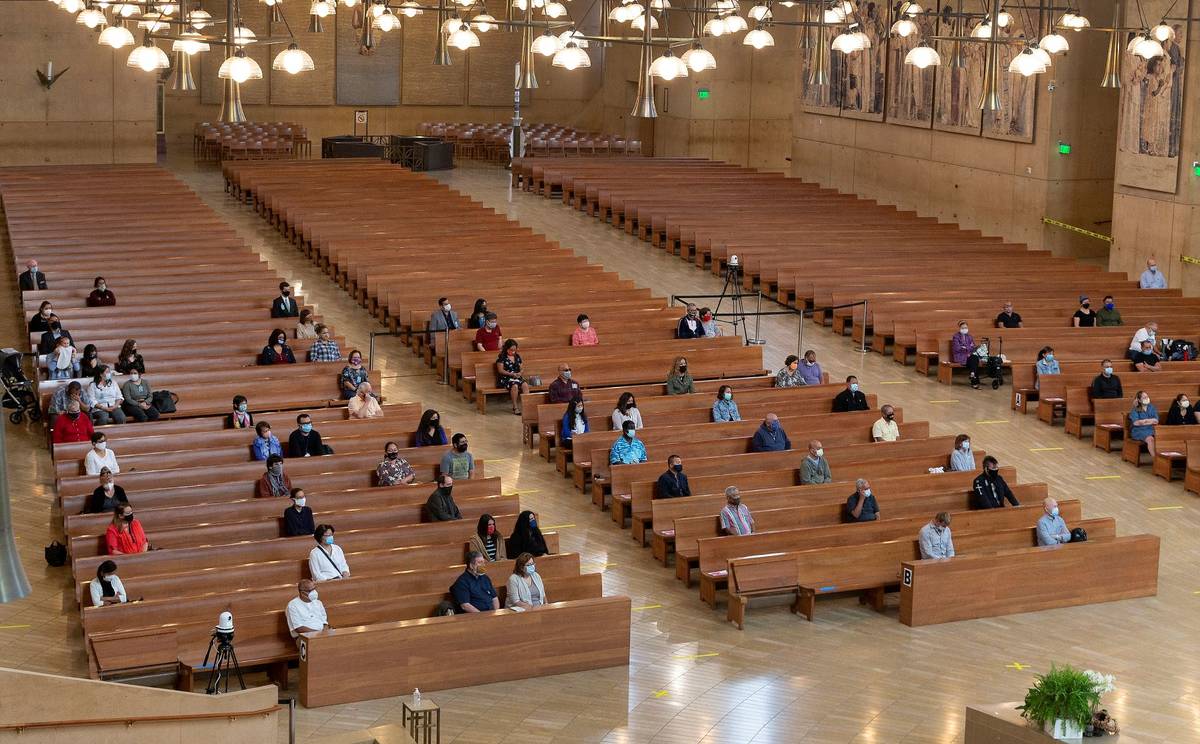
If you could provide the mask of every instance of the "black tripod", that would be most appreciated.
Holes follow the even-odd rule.
[[[229,691],[229,680],[231,676],[231,672],[236,674],[241,689],[245,690],[246,686],[233,644],[233,633],[216,630],[213,634],[203,661],[203,667],[207,667],[210,656],[216,650],[209,676],[206,693],[211,695]],[[220,689],[223,681],[225,689]]]
[[[728,298],[731,304],[730,315],[734,316],[731,322],[734,334],[742,337],[747,345],[763,343],[749,335],[745,314],[744,295],[742,284],[742,272],[739,264],[730,262],[727,267],[724,285],[713,314],[719,314],[723,302]]]

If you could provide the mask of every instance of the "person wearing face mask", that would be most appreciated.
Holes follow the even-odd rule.
[[[1045,346],[1039,351],[1037,360],[1035,364],[1035,389],[1040,389],[1040,379],[1043,375],[1060,374],[1060,366],[1058,361],[1055,357],[1053,348],[1049,346]]]
[[[31,259],[26,262],[26,270],[19,275],[19,287],[21,291],[47,290],[47,281],[45,276],[40,270],[36,259]]]
[[[122,406],[124,399],[120,388],[113,380],[113,371],[105,366],[100,366],[89,386],[94,403],[91,413],[95,425],[122,424],[126,423],[126,416]]]
[[[1071,534],[1069,529],[1059,513],[1059,508],[1055,499],[1048,497],[1043,502],[1044,514],[1038,519],[1036,531],[1038,546],[1045,546],[1057,545],[1071,542]]]
[[[519,514],[511,535],[508,539],[507,548],[508,553],[512,555],[518,555],[522,553],[528,553],[536,557],[546,555],[549,551],[538,525],[536,516],[530,511],[526,510]]]
[[[509,391],[512,407],[512,413],[517,416],[522,414],[520,395],[530,393],[530,388],[523,375],[523,360],[518,351],[519,345],[515,339],[508,339],[504,343],[494,365],[497,378],[497,386]],[[567,371],[569,376],[569,367]]]
[[[787,451],[791,450],[791,443],[779,420],[778,416],[774,413],[768,413],[760,426],[753,436],[751,444],[751,452],[766,452]]]
[[[232,411],[228,419],[228,428],[240,429],[241,428],[251,428],[253,425],[253,417],[248,408],[248,401],[246,397],[242,395],[235,395],[232,401]]]
[[[252,455],[254,460],[264,461],[273,455],[282,458],[283,454],[281,445],[278,439],[273,433],[269,422],[261,421],[256,424],[256,436],[252,443]]]
[[[285,614],[290,635],[299,642],[299,633],[316,633],[330,628],[326,609],[318,597],[317,583],[305,578],[297,584],[298,596],[291,599],[286,607]]]
[[[39,307],[39,311],[29,319],[28,327],[29,333],[46,333],[49,329],[49,319],[53,312],[53,307],[51,301],[43,301]]]
[[[430,333],[427,338],[431,349],[436,349],[439,336],[448,331],[459,330],[461,326],[457,312],[453,310],[451,302],[445,297],[439,297],[437,303],[437,307],[432,312],[426,328]]]
[[[815,439],[808,442],[808,452],[805,458],[801,461],[800,474],[801,485],[822,484],[832,482],[831,469],[824,455],[822,443]]]
[[[383,416],[383,411],[375,395],[369,382],[364,382],[359,385],[355,395],[349,400],[347,405],[349,417],[355,419],[363,419]]]
[[[79,381],[71,381],[67,385],[59,387],[51,397],[48,412],[52,414],[66,412],[69,401],[77,401],[80,405],[80,409],[85,415],[89,413],[91,407],[94,402],[89,391],[90,386],[84,387]]]
[[[506,608],[518,607],[527,610],[546,604],[548,601],[544,585],[541,578],[536,571],[534,556],[529,553],[520,553],[515,561],[513,572],[508,579],[507,583]]]
[[[576,397],[569,402],[565,410],[564,415],[560,422],[559,430],[558,445],[565,450],[572,450],[574,435],[588,433],[590,429],[583,398]]]
[[[290,494],[292,504],[283,512],[284,532],[286,537],[292,537],[304,535],[313,535],[315,531],[314,517],[311,507],[306,506],[306,495],[302,488],[292,488]]]
[[[1123,390],[1121,380],[1114,372],[1111,360],[1105,358],[1101,365],[1101,372],[1093,380],[1091,388],[1091,399],[1115,399],[1123,397]]]
[[[1188,394],[1178,394],[1174,400],[1168,412],[1166,425],[1195,425],[1199,423],[1195,409],[1191,404]]]
[[[714,422],[735,422],[741,420],[739,411],[736,403],[733,399],[733,391],[731,386],[727,385],[722,385],[718,391],[716,399],[712,407],[712,416]]]
[[[398,444],[392,440],[385,444],[384,457],[377,467],[376,474],[377,485],[381,487],[388,487],[411,484],[415,479],[415,471],[406,459],[400,457]]]
[[[856,480],[856,491],[847,500],[845,509],[848,522],[859,522],[876,521],[879,517],[879,508],[875,497],[872,492],[868,480],[860,478]]]
[[[1019,328],[1023,327],[1023,322],[1019,313],[1015,312],[1011,301],[1006,301],[1003,306],[1002,312],[998,314],[994,322],[995,328]]]
[[[484,513],[479,519],[475,533],[470,536],[468,547],[468,552],[477,552],[485,556],[488,562],[493,562],[507,559],[505,541],[498,531],[495,520],[490,514]]]
[[[1006,502],[1012,506],[1020,506],[1019,502],[1004,479],[999,473],[998,462],[995,457],[988,455],[983,459],[983,473],[975,478],[972,488],[972,508],[977,509],[1002,508]]]
[[[1079,307],[1072,317],[1073,327],[1095,327],[1097,322],[1097,316],[1095,312],[1091,310],[1090,299],[1085,295],[1079,296]]]
[[[472,311],[467,323],[467,328],[472,329],[478,329],[484,327],[488,310],[486,298],[478,298],[474,304]]]
[[[812,349],[805,351],[804,357],[797,367],[797,371],[803,379],[806,385],[819,385],[824,383],[824,376],[820,365],[817,360],[815,352]]]
[[[353,349],[348,356],[348,363],[342,370],[339,377],[339,384],[343,399],[348,400],[354,398],[360,385],[369,381],[369,372],[365,365],[360,351]]]
[[[326,325],[318,325],[316,329],[318,340],[313,343],[308,352],[307,358],[309,362],[339,362],[341,358],[340,348],[336,341],[332,340],[332,333]]]
[[[721,335],[721,330],[717,322],[714,318],[713,312],[708,306],[700,309],[699,314],[702,337],[711,338],[717,337]]]
[[[1146,268],[1139,277],[1139,287],[1142,289],[1163,289],[1167,288],[1167,283],[1164,275],[1159,271],[1156,259],[1152,257],[1146,261]]]
[[[623,464],[632,464],[646,462],[647,456],[645,446],[636,436],[636,431],[632,421],[627,421],[623,424],[621,436],[610,446],[610,464],[614,465]]]
[[[612,430],[620,431],[626,421],[633,421],[636,430],[642,429],[644,425],[641,413],[637,406],[635,395],[629,391],[625,391],[619,397],[611,416]]]
[[[657,479],[655,497],[660,498],[671,498],[686,497],[691,495],[690,486],[686,475],[683,471],[682,459],[678,454],[673,454],[668,457],[667,464],[667,470]]]
[[[308,308],[301,310],[298,322],[294,332],[294,337],[298,340],[313,340],[317,339],[316,326],[313,311]]]
[[[1134,355],[1131,361],[1136,371],[1141,372],[1157,372],[1161,371],[1160,358],[1153,350],[1153,341],[1147,340],[1142,342],[1142,347],[1140,351]]]
[[[700,322],[698,306],[688,302],[685,315],[680,319],[677,330],[677,338],[682,339],[691,339],[703,337],[703,329]]]
[[[774,385],[778,388],[785,388],[803,386],[808,384],[803,374],[799,371],[800,363],[799,357],[795,355],[790,355],[785,358],[784,366],[777,372]]]
[[[288,497],[292,488],[289,476],[284,471],[284,463],[281,455],[273,454],[266,459],[266,470],[256,484],[256,497],[261,498]]]
[[[923,526],[919,532],[919,545],[921,559],[936,559],[953,558],[955,554],[950,527],[951,517],[949,513],[944,511],[938,513],[930,522]]]
[[[951,359],[954,364],[965,366],[968,372],[971,386],[975,389],[980,389],[978,370],[980,358],[976,353],[977,346],[974,339],[969,333],[969,328],[966,321],[959,321],[958,332],[952,338],[950,344]]]
[[[296,302],[291,296],[291,288],[288,282],[284,281],[279,284],[280,295],[274,299],[271,309],[271,318],[298,317],[299,313],[298,307]]]
[[[860,391],[857,376],[851,375],[846,378],[846,388],[834,397],[832,404],[832,412],[847,412],[865,410],[869,410],[868,402],[865,395]]]
[[[1143,327],[1138,329],[1132,338],[1126,356],[1131,360],[1142,351],[1144,342],[1150,341],[1152,350],[1156,342],[1156,334],[1158,329],[1158,325],[1156,321],[1148,321]]]
[[[1130,438],[1145,443],[1152,459],[1156,456],[1155,443],[1155,433],[1156,427],[1159,423],[1159,415],[1148,394],[1143,390],[1136,393],[1134,406],[1129,414],[1130,428]]]
[[[1103,327],[1110,327],[1123,325],[1123,322],[1120,311],[1115,308],[1114,296],[1104,296],[1103,307],[1097,311],[1097,325]]]
[[[722,509],[719,515],[720,527],[723,535],[746,535],[753,534],[755,525],[753,516],[748,507],[741,503],[740,490],[735,486],[730,486],[725,489],[726,504]]]
[[[583,396],[579,383],[572,378],[572,371],[570,365],[565,363],[559,363],[558,368],[559,375],[549,384],[547,402],[552,403],[566,403],[575,398]]]
[[[454,478],[447,473],[441,473],[438,478],[437,487],[431,494],[425,504],[425,512],[430,522],[451,521],[462,519],[462,514],[452,496],[454,482]]]
[[[68,338],[59,336],[55,347],[47,357],[47,364],[50,380],[62,380],[81,376],[81,362],[80,357]]]
[[[900,435],[898,425],[895,419],[895,412],[893,406],[889,405],[884,405],[881,409],[881,417],[873,424],[872,431],[872,437],[874,442],[893,442],[898,440]]]
[[[342,549],[335,541],[335,528],[329,524],[320,524],[315,528],[313,535],[318,545],[309,552],[309,565],[310,575],[314,582],[319,582],[348,578],[350,574],[350,570]]]
[[[959,434],[955,440],[954,449],[950,456],[950,464],[949,469],[953,472],[972,472],[976,470],[976,466],[974,453],[970,445],[970,441],[968,435],[964,434]]]
[[[86,344],[80,358],[80,377],[93,378],[104,364],[100,359],[97,347],[93,344]]]
[[[688,372],[687,360],[683,357],[675,357],[666,379],[666,395],[692,394],[696,392],[693,378]]]
[[[64,412],[56,415],[53,425],[53,435],[52,439],[54,443],[82,442],[90,440],[95,433],[93,424],[90,417],[81,413],[80,401],[73,399],[66,403]]]
[[[91,437],[92,448],[88,451],[84,459],[85,471],[87,475],[98,475],[103,467],[108,467],[113,474],[120,473],[116,453],[108,448],[105,434],[101,432],[94,432]]]
[[[99,485],[92,493],[81,513],[110,513],[116,508],[128,503],[128,499],[124,490],[121,486],[115,484],[113,474],[109,468],[103,467],[99,475]]]
[[[267,342],[259,356],[258,365],[265,366],[279,364],[294,364],[296,360],[293,351],[287,343],[286,333],[281,329],[277,328],[272,331]]]
[[[577,328],[572,332],[571,342],[572,346],[589,346],[598,345],[598,337],[596,331],[592,326],[589,317],[585,314],[581,314],[577,316]]]
[[[47,320],[48,326],[48,330],[42,334],[38,346],[38,352],[41,354],[51,354],[59,345],[59,340],[64,337],[68,340],[70,346],[74,348],[76,345],[70,332],[62,327],[59,317],[55,314],[51,314]]]
[[[107,556],[143,553],[149,551],[150,545],[140,522],[134,516],[134,512],[131,506],[127,503],[115,507],[113,511],[113,521],[107,529],[105,537],[106,542]]]
[[[136,368],[129,374],[129,379],[122,383],[120,390],[123,398],[122,409],[126,415],[138,422],[154,421],[159,418],[160,412],[153,406],[152,391],[150,384]]]
[[[117,574],[117,564],[110,560],[105,560],[97,567],[96,578],[89,583],[89,591],[93,607],[98,607],[126,603],[127,597],[124,586]]]
[[[470,479],[474,477],[475,469],[473,456],[469,451],[469,443],[466,435],[460,432],[455,434],[452,438],[452,449],[443,456],[439,466],[439,472],[448,474],[455,479]]]
[[[440,413],[433,409],[427,409],[423,413],[414,436],[414,446],[418,447],[431,446],[445,446],[448,442],[446,432],[440,424]]]
[[[319,432],[314,429],[311,416],[304,412],[296,417],[297,427],[289,436],[288,449],[288,457],[296,458],[300,457],[319,456],[327,454]]]
[[[108,289],[106,281],[103,277],[96,277],[94,280],[94,289],[86,299],[86,306],[91,307],[116,306],[116,299],[114,293]]]
[[[503,340],[503,333],[498,323],[498,316],[493,312],[487,312],[483,324],[477,331],[474,341],[474,347],[476,351],[499,351]]]
[[[467,556],[465,570],[450,587],[450,592],[458,609],[467,613],[474,613],[499,610],[498,596],[490,579],[486,574],[486,558],[481,554],[472,550]]]

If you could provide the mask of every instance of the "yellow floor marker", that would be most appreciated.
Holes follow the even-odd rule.
[[[978,420],[974,422],[977,424],[985,425],[992,424],[997,424],[1008,423],[1008,420],[1004,419],[999,419],[995,420]]]
[[[719,652],[708,652],[699,654],[679,656],[672,656],[673,659],[684,660],[689,660],[712,657],[719,656]]]
[[[1164,506],[1148,507],[1148,511],[1174,510],[1183,509],[1183,505],[1170,505],[1168,506]]]
[[[641,611],[660,608],[663,606],[660,604],[651,604],[653,605],[648,605],[636,607],[632,607],[632,611]]]
[[[1122,476],[1118,475],[1099,475],[1097,476],[1086,476],[1084,480],[1110,480],[1121,479]]]
[[[1019,662],[1012,662],[1005,667],[1011,669],[1018,671],[1022,671],[1025,669],[1029,668],[1029,665],[1026,665]]]
[[[882,385],[897,385],[910,384],[911,381],[907,380],[897,380],[893,381],[883,381],[878,384]]]
[[[543,526],[542,529],[548,530],[552,530],[570,528],[577,527],[573,522],[568,524],[554,525]]]
[[[1044,452],[1059,451],[1063,451],[1064,447],[1040,447],[1038,448],[1030,448],[1029,452]]]
[[[653,693],[654,698],[661,698],[668,695],[670,691],[664,690],[658,690]]]
[[[15,629],[24,629],[32,627],[28,624],[18,624],[14,625],[0,625],[0,630]]]
[[[950,404],[959,403],[959,399],[942,399],[940,400],[930,400],[929,403],[934,404]]]

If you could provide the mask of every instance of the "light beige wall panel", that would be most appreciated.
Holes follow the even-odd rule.
[[[427,12],[420,16],[403,19],[403,32],[401,90],[401,102],[406,105],[429,105],[458,106],[466,103],[466,66],[465,53],[451,48],[450,55],[452,64],[447,66],[434,65],[437,40],[437,13]]]
[[[1011,181],[1014,185],[1011,196],[1011,212],[1006,215],[997,211],[995,224],[991,229],[983,228],[986,234],[995,235],[1004,235],[1007,240],[1031,246],[1044,246],[1046,233],[1050,229],[1042,223],[1042,217],[1045,213],[1052,184],[1044,180],[1027,177],[1018,177]]]
[[[350,25],[353,9],[339,5],[335,16],[323,19],[324,30],[320,33],[308,32],[309,2],[279,2],[280,9],[287,21],[269,24],[273,37],[284,37],[288,36],[288,23],[299,47],[312,56],[316,69],[294,75],[281,71],[272,71],[269,90],[270,102],[275,105],[329,105],[335,102],[336,63],[335,58],[339,26]],[[277,54],[285,49],[284,44],[272,48],[268,56],[272,63]]]
[[[931,158],[932,134],[931,130],[903,126],[894,126],[866,120],[838,119],[831,120],[839,123],[835,126],[845,126],[852,132],[853,142],[859,149],[868,152],[890,153],[907,157]]]
[[[777,120],[790,119],[792,112],[791,96],[794,82],[790,77],[770,77],[777,71],[790,70],[790,64],[779,70],[773,67],[764,69],[761,73],[764,77],[757,75],[750,84],[749,111],[750,118],[754,120]]]
[[[153,125],[156,119],[156,75],[145,73],[139,69],[127,67],[125,58],[119,54],[111,61],[112,77],[112,89],[117,92],[112,103],[112,116],[114,120],[147,122]]]
[[[771,172],[787,173],[790,169],[789,159],[791,152],[791,129],[790,120],[755,121],[749,133],[749,166]]]
[[[693,120],[688,121],[688,135],[689,147],[686,154],[693,157],[699,157],[721,159],[714,150],[715,130],[715,122],[711,120]]]
[[[838,145],[824,145],[830,152],[830,163],[827,179],[820,181],[821,185],[846,193],[855,193],[855,173],[857,153],[854,148]]]
[[[113,162],[113,122],[0,122],[0,165],[41,165],[108,163]]]
[[[689,122],[686,118],[674,117],[660,117],[655,124],[655,151],[658,155],[666,157],[677,157],[689,155],[689,145],[690,139]]]
[[[154,121],[117,121],[114,126],[112,147],[114,163],[148,163],[155,162],[157,158],[157,146]]]
[[[1133,197],[1118,194],[1114,200],[1114,245],[1110,257],[1110,270],[1128,272],[1135,277],[1143,270],[1146,258],[1150,256],[1158,257],[1172,286],[1177,286],[1178,276],[1177,268],[1165,259],[1172,249],[1173,227],[1175,206],[1171,201]]]
[[[505,32],[497,29],[481,35],[481,46],[467,52],[467,73],[468,77],[467,104],[477,106],[512,106],[515,62],[520,52],[520,34]],[[541,98],[542,91],[538,90],[535,98]]]
[[[710,100],[714,120],[733,119],[747,120],[750,114],[752,91],[748,81],[725,80],[714,81],[710,87],[712,94]]]
[[[792,160],[790,174],[805,181],[825,184],[829,184],[831,180],[832,148],[822,143],[793,137],[792,142],[791,154]]]
[[[744,119],[718,119],[713,122],[713,157],[719,160],[723,160],[741,165],[746,165],[749,157],[748,142],[750,123]]]

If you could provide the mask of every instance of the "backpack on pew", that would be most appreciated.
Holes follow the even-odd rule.
[[[1071,530],[1069,543],[1086,542],[1087,540],[1087,534],[1085,529],[1081,527],[1078,527]]]
[[[152,404],[159,413],[172,413],[176,412],[176,405],[180,397],[169,390],[161,390],[152,392]]]
[[[1181,339],[1170,340],[1165,348],[1164,359],[1167,361],[1190,361],[1197,359],[1197,348],[1195,344],[1189,341]]]
[[[45,559],[48,564],[53,567],[60,567],[66,565],[68,554],[67,549],[65,545],[56,540],[45,547],[44,552]]]

